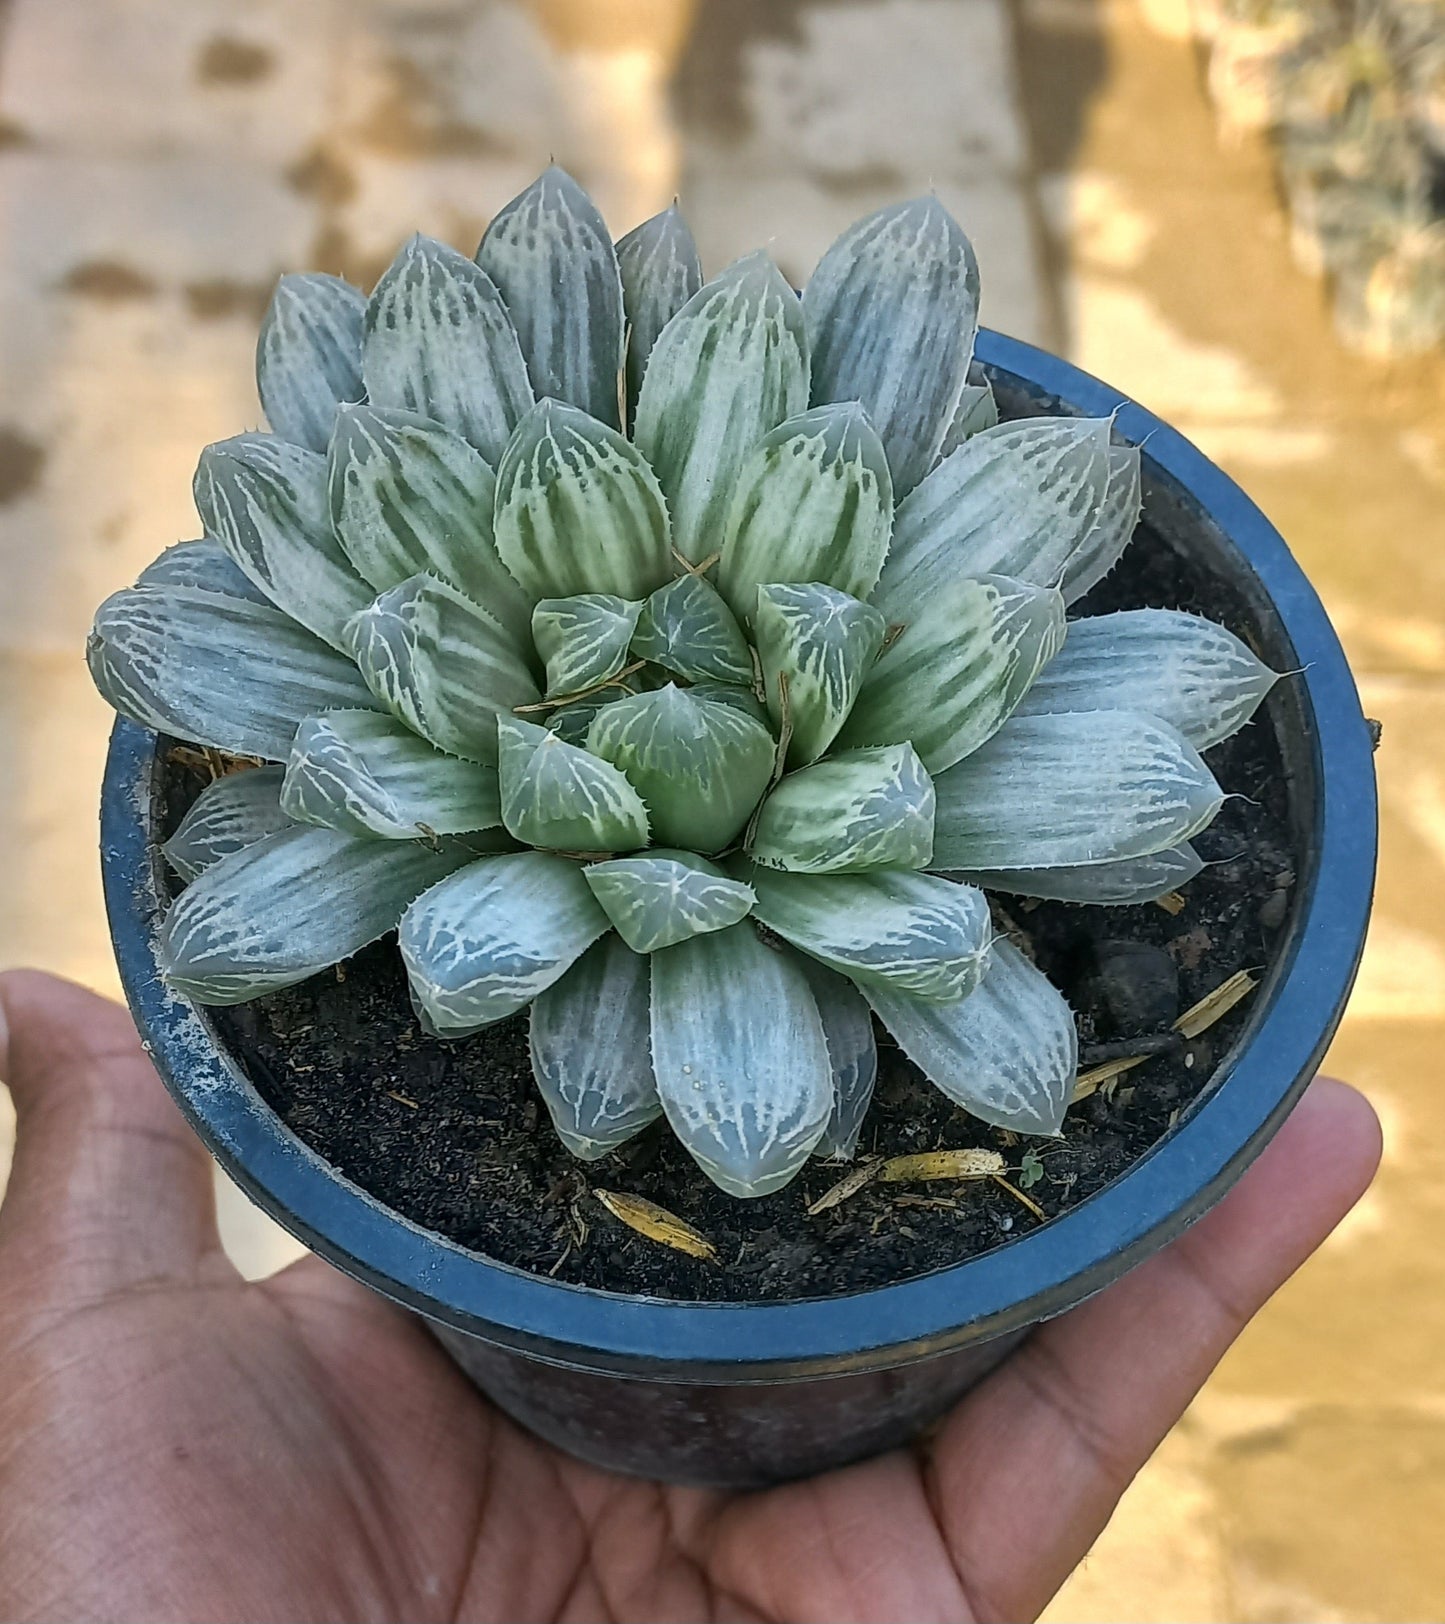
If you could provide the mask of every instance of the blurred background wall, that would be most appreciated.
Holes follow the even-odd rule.
[[[1051,1620],[1431,1620],[1445,1617],[1445,1288],[1445,886],[1445,361],[1410,325],[1400,341],[1398,274],[1359,278],[1348,346],[1333,319],[1342,284],[1306,275],[1314,226],[1284,207],[1270,78],[1289,7],[1189,8],[1175,0],[0,0],[0,963],[37,963],[114,991],[97,875],[95,805],[110,716],[90,689],[80,652],[93,607],[165,546],[196,532],[188,481],[200,446],[259,422],[250,365],[256,323],[278,272],[316,267],[368,283],[413,228],[472,249],[491,213],[554,156],[591,189],[619,234],[680,193],[711,269],[763,242],[797,282],[840,227],[881,202],[934,186],[973,235],[983,268],[985,322],[1064,353],[1172,420],[1231,472],[1277,521],[1319,588],[1351,653],[1369,712],[1383,720],[1384,861],[1379,908],[1362,979],[1332,1065],[1368,1089],[1387,1125],[1387,1164],[1363,1207],[1248,1332],[1132,1491],[1093,1555],[1049,1613]],[[228,1241],[254,1271],[288,1255],[290,1243],[227,1196]]]

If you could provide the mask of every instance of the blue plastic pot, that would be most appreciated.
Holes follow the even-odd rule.
[[[1279,685],[1256,725],[1275,729],[1285,764],[1299,863],[1292,915],[1245,1030],[1173,1131],[1109,1186],[1053,1221],[983,1256],[923,1277],[842,1297],[772,1304],[688,1303],[606,1293],[540,1278],[467,1251],[389,1210],[310,1151],[263,1102],[202,1011],[165,989],[159,977],[154,943],[166,892],[157,828],[161,759],[156,735],[124,721],[114,731],[102,802],[104,884],[120,971],[136,1022],[163,1079],[211,1153],[253,1200],[316,1253],[426,1320],[460,1365],[501,1408],[564,1450],[611,1468],[681,1481],[748,1486],[810,1473],[901,1444],[940,1414],[1033,1327],[1102,1289],[1176,1236],[1224,1195],[1275,1132],[1309,1081],[1341,1016],[1363,944],[1375,872],[1376,810],[1371,741],[1342,651],[1317,598],[1274,527],[1221,471],[1167,426],[1102,383],[1024,343],[984,332],[977,350],[1009,414],[1041,410],[1117,416],[1120,433],[1145,447],[1145,518],[1154,542],[1187,554],[1229,581],[1246,602],[1256,645],[1275,668],[1302,673]]]

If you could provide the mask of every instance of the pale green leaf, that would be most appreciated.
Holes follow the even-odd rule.
[[[850,981],[806,955],[798,955],[798,962],[808,980],[822,1023],[833,1073],[834,1105],[827,1127],[814,1148],[814,1156],[846,1160],[853,1158],[876,1083],[877,1052],[870,1006]]]
[[[977,434],[996,426],[999,421],[998,405],[990,383],[986,381],[978,384],[969,384],[964,387],[940,451],[940,461],[960,445]]]
[[[1101,905],[1131,905],[1150,902],[1180,888],[1197,876],[1205,865],[1188,843],[1147,855],[1098,864],[1049,869],[1001,870],[955,873],[953,877],[979,886],[1008,893],[1052,900]]]
[[[1093,525],[1067,559],[1060,584],[1066,605],[1072,605],[1110,572],[1130,542],[1140,517],[1142,504],[1141,453],[1137,447],[1111,445],[1108,454],[1109,471],[1105,492]]]
[[[182,894],[167,913],[160,935],[159,955],[166,984],[199,1004],[237,1004],[305,979],[345,959],[396,926],[404,910],[418,894],[455,869],[466,854],[455,848],[438,851],[423,843],[363,840],[332,830],[296,825],[256,841],[209,867]]]
[[[347,645],[372,694],[386,709],[442,751],[490,764],[496,761],[496,718],[542,698],[510,636],[490,615],[454,588],[430,576],[418,575],[385,593],[347,624]]]
[[[606,592],[630,600],[642,598],[672,574],[671,537],[667,508],[655,475],[639,451],[613,428],[566,404],[544,398],[518,425],[499,467],[495,522],[497,546],[505,565],[534,599]]]
[[[540,714],[546,727],[569,744],[585,746],[591,722],[602,707],[601,699],[590,698]]]
[[[626,371],[628,420],[632,422],[651,351],[662,329],[702,286],[701,265],[693,235],[675,204],[644,222],[617,242],[616,251],[623,290],[626,325]]]
[[[498,289],[514,322],[535,395],[564,401],[613,426],[618,426],[618,398],[623,338],[623,301],[617,258],[606,225],[589,196],[567,172],[554,164],[492,218],[475,258]]]
[[[542,599],[534,608],[531,625],[535,647],[546,666],[546,695],[550,699],[577,693],[610,680],[623,669],[642,608],[642,601],[630,601],[611,594],[592,593],[557,599]]]
[[[703,933],[721,930],[742,920],[752,909],[753,891],[702,858],[681,850],[653,849],[643,855],[593,864],[584,869],[585,878],[622,939],[635,953],[646,954]]]
[[[970,996],[951,1004],[930,1003],[890,987],[868,986],[862,988],[872,1007],[908,1057],[952,1101],[982,1121],[1021,1134],[1058,1135],[1077,1073],[1077,1041],[1072,1011],[1046,978],[1004,937],[994,943],[990,964],[979,986]]]
[[[291,820],[281,808],[279,798],[285,770],[276,765],[225,774],[205,786],[162,849],[167,861],[184,880],[191,881],[216,862],[288,826]]]
[[[762,865],[802,873],[841,873],[880,869],[921,869],[929,866],[933,848],[934,792],[928,773],[911,745],[904,744],[845,752],[785,776],[762,803],[748,846],[749,854]]]
[[[99,606],[87,644],[87,660],[99,693],[122,715],[160,732],[234,753],[284,761],[300,721],[321,709],[374,706],[372,698],[353,664],[270,605],[182,586],[144,586],[118,592]]]
[[[751,687],[705,680],[690,683],[688,691],[694,698],[711,700],[732,706],[767,727],[769,723],[769,711]]]
[[[838,738],[847,747],[911,741],[931,774],[942,772],[977,749],[1005,723],[1041,670],[1055,656],[1065,637],[1064,609],[1059,592],[1002,577],[952,578],[941,581],[931,595],[917,603],[914,613],[873,665]]]
[[[627,1142],[662,1113],[650,1057],[650,969],[647,960],[629,949],[611,932],[591,947],[563,976],[535,999],[531,1006],[529,1036],[533,1074],[557,1133],[569,1152],[584,1160],[595,1160]]]
[[[262,407],[276,435],[321,454],[326,451],[338,405],[362,400],[365,392],[361,374],[362,329],[366,304],[365,295],[341,279],[329,275],[307,274],[281,276],[260,329],[256,354],[256,380]]]
[[[776,752],[774,741],[766,729],[735,706],[697,697],[670,684],[660,690],[614,701],[600,709],[588,733],[588,748],[622,770],[647,803],[655,842],[701,852],[718,852],[741,832],[771,778]]]
[[[876,586],[888,550],[893,508],[892,484],[884,449],[858,402],[824,405],[787,421],[763,437],[743,463],[723,527],[717,585],[740,620],[752,622],[757,588],[765,583],[825,583],[857,599],[866,599]]]
[[[540,726],[516,718],[498,717],[498,733],[502,822],[513,836],[527,845],[559,851],[594,853],[634,850],[648,843],[648,810],[627,777],[616,767]]]
[[[1013,718],[988,744],[945,773],[935,776],[936,807],[934,867],[952,871],[1074,867],[1148,856],[1187,841],[1212,821],[1224,799],[1220,788],[1194,749],[1173,728],[1151,716],[1125,710],[1069,715]]]
[[[632,654],[691,681],[712,681],[732,685],[750,685],[755,673],[745,637],[718,591],[698,575],[685,574],[652,593],[644,603],[632,642]]]
[[[332,531],[326,491],[326,462],[321,456],[270,435],[246,434],[205,448],[194,479],[194,500],[208,535],[219,541],[244,574],[292,618],[334,647],[342,647],[342,629],[349,618],[370,601],[373,593],[355,570]]]
[[[664,328],[653,346],[637,407],[635,440],[657,473],[671,510],[675,546],[690,562],[699,563],[721,546],[725,518],[745,459],[760,437],[808,406],[808,355],[801,303],[769,257],[759,251],[740,260],[701,288]]]
[[[963,231],[935,196],[884,207],[854,224],[827,250],[804,290],[803,302],[813,359],[812,395],[815,402],[861,400],[885,447],[897,495],[905,496],[933,466],[967,379],[978,319],[979,273],[973,250]]]
[[[135,583],[137,587],[187,587],[271,606],[271,598],[250,581],[218,541],[210,538],[175,543],[163,552],[142,571]]]
[[[464,867],[416,899],[401,919],[399,940],[415,1003],[430,1031],[441,1037],[462,1036],[510,1017],[555,983],[606,930],[609,924],[574,862],[539,851],[485,857]]]
[[[882,646],[887,627],[879,611],[832,587],[816,583],[759,586],[753,632],[762,669],[767,707],[776,728],[782,728],[785,690],[790,736],[787,759],[791,766],[804,766],[820,757],[836,739]]]
[[[371,405],[416,412],[460,434],[494,467],[516,425],[535,399],[513,322],[494,283],[472,260],[439,242],[416,235],[405,245],[373,291],[366,311],[362,369]]]
[[[822,1025],[808,982],[793,957],[764,945],[748,922],[695,937],[651,955],[651,1026],[653,1062],[659,1096],[671,1127],[689,1154],[717,1186],[741,1198],[761,1197],[786,1185],[801,1169],[827,1125],[833,1106],[832,1071]]]

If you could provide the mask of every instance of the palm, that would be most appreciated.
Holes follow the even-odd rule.
[[[1034,1339],[956,1411],[929,1447],[750,1497],[660,1487],[587,1469],[534,1440],[480,1400],[416,1323],[310,1258],[263,1284],[243,1283],[217,1248],[206,1165],[112,1007],[42,977],[13,976],[3,988],[20,1133],[15,1174],[0,1220],[0,1478],[8,1525],[0,1567],[0,1617],[241,1619],[626,1618],[946,1619],[1032,1617],[1088,1547],[1122,1489],[1252,1310],[1320,1239],[1369,1179],[1376,1147],[1367,1107],[1346,1089],[1317,1090],[1268,1153],[1277,1177],[1257,1174],[1181,1244]]]

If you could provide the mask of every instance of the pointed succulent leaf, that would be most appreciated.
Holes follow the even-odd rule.
[[[696,699],[705,699],[732,706],[766,727],[769,722],[769,712],[752,688],[733,684],[705,680],[692,682],[687,691]]]
[[[531,1005],[529,1036],[533,1074],[559,1137],[571,1154],[592,1161],[623,1145],[662,1113],[650,1057],[650,969],[647,959],[631,951],[614,933],[593,944],[560,979],[540,994]]]
[[[276,435],[320,454],[326,451],[338,405],[362,400],[365,392],[361,374],[362,329],[367,298],[359,290],[333,275],[308,274],[281,276],[261,326],[256,353],[256,379],[262,407]]]
[[[979,987],[969,997],[952,1004],[929,1003],[888,986],[867,986],[863,989],[874,1010],[907,1055],[948,1098],[986,1123],[1018,1133],[1053,1136],[1060,1132],[1077,1071],[1077,1040],[1072,1012],[1054,987],[1010,942],[1001,938],[994,945],[991,961]]]
[[[883,644],[887,626],[880,612],[833,587],[813,583],[766,585],[758,587],[753,634],[762,669],[767,708],[775,727],[781,729],[785,711],[790,732],[787,759],[791,766],[804,766],[818,759],[836,739]]]
[[[732,869],[754,887],[756,918],[800,949],[858,983],[882,983],[925,999],[946,1001],[963,997],[976,986],[988,957],[992,931],[988,907],[981,891],[935,876],[901,871],[829,875],[786,873],[738,864]]]
[[[359,405],[341,410],[328,459],[328,495],[334,530],[353,567],[379,593],[421,572],[430,572],[481,604],[519,642],[529,637],[531,602],[499,558],[492,531],[496,478],[486,461],[460,436],[411,412]]]
[[[1152,716],[1129,711],[1101,711],[1084,715],[1016,717],[987,745],[934,780],[936,796],[934,867],[951,871],[1089,866],[1152,855],[1188,840],[1211,822],[1223,801],[1221,790],[1195,750],[1175,730]]]
[[[998,405],[990,383],[986,381],[978,384],[969,384],[964,387],[940,451],[940,461],[960,445],[977,434],[996,426],[999,421]]]
[[[616,251],[623,292],[626,329],[626,377],[628,424],[635,418],[638,398],[652,348],[664,327],[702,286],[702,268],[693,235],[675,204],[644,222],[617,242]]]
[[[752,890],[704,859],[682,850],[654,849],[643,855],[593,864],[584,869],[585,878],[622,939],[636,954],[649,954],[695,935],[724,929],[740,921],[750,912],[754,899]]]
[[[1060,585],[1067,606],[1079,600],[1112,570],[1131,540],[1142,510],[1141,455],[1138,446],[1110,446],[1108,454],[1109,469],[1105,492],[1093,526],[1070,555],[1064,567]]]
[[[631,851],[648,844],[648,809],[625,775],[614,766],[541,726],[514,718],[498,717],[499,769],[502,820],[510,833],[525,845],[571,852]]]
[[[814,1148],[814,1156],[850,1160],[854,1156],[868,1107],[872,1099],[877,1075],[877,1052],[870,1007],[851,982],[804,954],[797,959],[810,985],[822,1024],[833,1072],[834,1107],[824,1133]]]
[[[734,706],[696,697],[670,684],[660,690],[614,701],[599,710],[588,733],[588,748],[623,771],[648,805],[655,842],[701,852],[718,852],[740,833],[771,779],[776,754],[775,742],[765,728]]]
[[[284,762],[301,719],[320,710],[336,707],[372,707],[374,702],[353,664],[272,606],[192,588],[144,586],[118,592],[99,606],[87,644],[87,660],[97,688],[115,710],[141,724],[182,739],[239,754]]]
[[[807,979],[793,957],[766,946],[745,921],[722,931],[696,936],[651,955],[651,1028],[653,1061],[658,1090],[668,1122],[688,1152],[713,1182],[732,1195],[747,1198],[764,1196],[786,1185],[802,1167],[827,1125],[833,1106],[833,1072],[822,1025]]]
[[[402,250],[375,287],[366,310],[363,347],[363,375],[371,405],[419,413],[458,433],[495,466],[515,425],[532,405],[534,397],[513,322],[493,281],[471,259],[439,242],[416,235]]]
[[[857,599],[866,599],[877,583],[888,549],[893,507],[892,484],[884,449],[858,402],[825,405],[788,420],[762,438],[743,463],[722,531],[718,586],[740,620],[752,623],[757,588],[765,583],[825,583]]]
[[[652,593],[644,603],[632,642],[632,654],[688,680],[705,680],[743,687],[753,682],[754,670],[746,639],[722,597],[712,585],[696,574],[685,574]]]
[[[845,752],[785,776],[762,803],[748,846],[749,855],[761,865],[802,873],[845,873],[879,869],[922,869],[929,866],[933,847],[934,789],[913,746],[905,744]]]
[[[544,725],[567,743],[585,747],[589,728],[593,719],[602,707],[602,700],[594,698],[589,698],[556,709],[544,714]]]
[[[905,496],[933,466],[967,378],[977,326],[980,275],[972,247],[959,225],[934,196],[887,207],[855,223],[827,250],[804,290],[803,302],[813,359],[813,397],[816,402],[861,400],[887,452],[897,495]]]
[[[1105,492],[1109,472],[1107,419],[1041,418],[1003,424],[970,438],[939,465],[898,508],[888,560],[873,600],[891,622],[907,622],[948,581],[962,576],[1003,575],[1046,587],[1057,586],[1072,555],[1093,529]]]
[[[640,599],[672,575],[669,514],[656,478],[639,451],[615,430],[575,408],[544,398],[518,425],[499,467],[495,523],[498,551],[510,571],[534,599],[603,592],[630,599]]]
[[[613,594],[593,593],[540,601],[533,610],[532,631],[537,654],[545,661],[548,699],[573,694],[609,680],[624,668],[643,602],[624,599]]]
[[[393,717],[371,712],[335,711],[307,719],[298,730],[286,773],[281,803],[291,818],[357,835],[404,841],[497,828],[502,823],[496,771],[440,752]]]
[[[1074,621],[1058,657],[1043,671],[1016,712],[1021,715],[1062,714],[1118,708],[1153,714],[1179,731],[1196,749],[1203,750],[1234,734],[1247,723],[1278,678],[1237,636],[1213,622],[1180,611],[1144,608]]]
[[[497,621],[459,591],[428,575],[418,575],[383,594],[346,625],[347,646],[375,700],[440,750],[490,764],[496,761],[496,717],[540,700],[540,694],[515,645]]]
[[[245,575],[291,617],[334,647],[342,647],[342,627],[374,594],[358,575],[332,532],[326,492],[326,462],[321,456],[270,435],[246,434],[209,446],[202,454],[194,480],[195,501],[207,533],[220,542]]]
[[[759,438],[808,406],[808,352],[800,302],[769,257],[759,251],[740,260],[699,290],[663,329],[652,349],[637,408],[635,441],[656,471],[671,510],[675,546],[689,562],[699,563],[721,547],[724,522],[744,461]]]
[[[1066,631],[1061,595],[1055,590],[1001,577],[952,578],[915,606],[913,619],[905,624],[869,671],[838,741],[848,747],[910,741],[931,773],[942,772],[978,748],[1003,725],[1038,675],[1062,645]]]
[[[1100,905],[1130,905],[1151,902],[1187,884],[1200,873],[1204,865],[1192,846],[1187,843],[1149,855],[1096,864],[1054,869],[998,870],[956,873],[951,877],[979,886],[1008,893],[1051,900]]]
[[[613,426],[618,426],[619,371],[622,365],[623,300],[616,253],[604,221],[589,196],[566,171],[554,164],[492,219],[475,257],[497,288],[514,322],[535,395],[564,401]]]
[[[460,1037],[509,1017],[555,983],[609,927],[576,863],[538,851],[484,857],[462,868],[417,898],[401,918],[399,940],[415,1003],[435,1036]]]
[[[186,813],[175,832],[162,848],[166,859],[183,880],[190,881],[224,857],[288,826],[292,821],[282,808],[279,800],[284,771],[279,765],[226,773],[206,786]]]
[[[237,598],[269,606],[272,600],[249,580],[218,541],[208,537],[175,544],[164,551],[143,570],[135,583],[137,587],[186,587]]]
[[[215,863],[187,888],[167,913],[160,936],[160,958],[166,984],[200,1004],[232,1005],[301,981],[347,958],[395,927],[412,899],[451,872],[466,855],[457,848],[438,851],[423,843],[364,840],[334,830],[295,825],[259,840]]]

